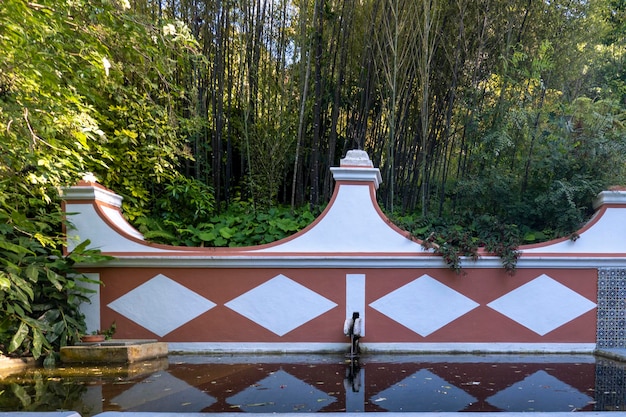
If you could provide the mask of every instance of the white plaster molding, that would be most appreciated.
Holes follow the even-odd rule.
[[[348,150],[345,158],[341,159],[340,164],[342,166],[363,166],[372,168],[373,164],[368,155],[366,151],[356,149],[358,150]]]
[[[377,168],[357,168],[353,167],[349,168],[335,167],[331,167],[330,169],[336,181],[364,181],[373,182],[377,190],[382,181],[382,178],[380,172]]]
[[[340,162],[340,167],[331,167],[330,169],[336,181],[362,181],[373,182],[376,190],[382,182],[382,178],[379,169],[373,167],[373,164],[366,152],[361,150],[350,150]]]
[[[64,207],[68,215],[68,220],[71,224],[67,231],[67,250],[71,252],[81,241],[90,240],[90,247],[99,249],[104,253],[117,252],[126,252],[130,254],[134,252],[164,252],[164,250],[140,243],[144,236],[126,222],[120,211],[106,207],[101,207],[106,219],[101,217],[93,204],[68,202]],[[112,228],[109,224],[115,224],[117,228]],[[134,237],[136,241],[128,237]]]
[[[582,353],[589,354],[594,352],[596,348],[595,343],[444,343],[367,343],[364,338],[361,343],[361,347],[365,352],[372,353],[398,352],[405,353],[453,353],[457,352],[492,353]],[[222,353],[251,353],[255,352],[264,353],[277,352],[275,353],[344,352],[349,347],[349,343],[296,343],[216,342],[168,342],[169,352]]]
[[[80,201],[100,201],[113,206],[120,208],[122,204],[123,197],[109,190],[93,185],[78,185],[71,187],[63,187],[61,190],[61,195],[64,200],[69,201],[75,200]]]
[[[365,269],[369,268],[384,269],[407,268],[448,268],[440,256],[382,256],[320,255],[290,255],[278,254],[274,256],[257,256],[250,254],[243,256],[218,255],[205,252],[200,254],[169,253],[165,256],[156,254],[129,255],[121,256],[107,262],[107,267],[203,268],[207,267],[220,268],[348,268]],[[545,256],[518,260],[517,269],[532,268],[555,268],[564,269],[625,267],[626,263],[626,256],[616,257],[600,257]],[[463,269],[475,269],[480,268],[503,269],[500,258],[491,257],[475,261],[466,258],[462,264]],[[81,264],[82,267],[98,267],[102,264]]]
[[[421,245],[398,232],[383,218],[374,203],[368,186],[347,184],[341,184],[331,207],[313,227],[289,240],[253,252],[263,253],[286,253],[293,252],[302,254],[311,253],[408,253],[415,254],[423,252]]]
[[[610,190],[606,191],[603,191],[598,194],[596,198],[593,202],[593,208],[597,209],[603,205],[608,204],[615,204],[626,205],[626,190]]]

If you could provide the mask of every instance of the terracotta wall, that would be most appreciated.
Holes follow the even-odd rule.
[[[326,210],[308,229],[275,244],[235,249],[187,248],[151,244],[125,221],[121,212],[121,197],[94,182],[83,182],[64,190],[65,207],[75,228],[68,229],[68,251],[85,238],[115,259],[103,265],[82,265],[83,270],[104,282],[85,311],[91,328],[105,328],[115,321],[117,328],[116,337],[157,339],[170,343],[170,350],[201,351],[322,351],[346,349],[346,339],[342,332],[343,320],[358,310],[364,321],[363,347],[375,351],[524,351],[587,352],[596,348],[599,302],[598,271],[626,266],[626,195],[619,191],[607,191],[598,195],[596,216],[580,231],[577,241],[565,239],[522,248],[517,274],[510,276],[501,268],[499,259],[484,252],[478,261],[465,260],[461,276],[449,270],[439,257],[427,251],[386,218],[376,203],[376,190],[382,179],[363,151],[350,151],[339,168],[332,168],[336,183],[334,197]]]

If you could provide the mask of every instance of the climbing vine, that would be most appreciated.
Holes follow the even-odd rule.
[[[511,275],[515,273],[520,252],[518,248],[522,241],[520,231],[516,225],[503,223],[493,216],[483,215],[475,218],[469,223],[456,223],[448,224],[445,219],[435,218],[422,218],[400,217],[393,219],[396,224],[410,232],[412,238],[421,242],[423,248],[441,256],[443,260],[449,268],[459,274],[463,272],[463,260],[474,261],[479,260],[481,248],[485,254],[492,254],[500,258],[503,268]]]

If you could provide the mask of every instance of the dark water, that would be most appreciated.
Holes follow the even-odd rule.
[[[107,411],[198,412],[336,412],[435,411],[444,412],[467,411],[626,411],[626,364],[587,355],[428,355],[363,356],[359,364],[347,362],[341,355],[206,356],[186,355],[125,366],[88,366],[48,370],[38,369],[0,379],[0,411],[41,411],[72,410],[88,416]]]

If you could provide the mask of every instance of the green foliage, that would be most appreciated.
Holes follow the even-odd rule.
[[[453,219],[443,218],[408,216],[395,217],[391,219],[400,227],[410,232],[413,237],[420,240],[424,248],[442,256],[443,261],[458,274],[462,272],[462,264],[463,258],[472,261],[479,259],[479,249],[483,249],[487,254],[491,254],[499,257],[505,270],[512,275],[515,271],[519,254],[518,248],[522,240],[521,233],[516,225],[503,223],[496,217],[489,215],[483,215],[465,219],[457,218]]]
[[[183,223],[151,218],[141,218],[136,221],[140,230],[147,239],[160,243],[196,247],[235,247],[259,245],[273,242],[291,235],[309,225],[314,219],[314,215],[306,208],[302,208],[295,212],[285,207],[272,207],[265,210],[255,210],[250,202],[241,201],[237,204],[232,205],[228,211],[218,216],[212,217],[204,221]]]
[[[180,176],[172,179],[169,183],[165,184],[163,192],[154,200],[154,205],[163,220],[172,223],[184,224],[185,223],[195,223],[200,219],[204,219],[210,216],[213,212],[215,201],[213,190],[211,187],[197,180]]]
[[[45,214],[39,212],[36,218],[30,218],[21,210],[16,210],[4,203],[0,208],[0,343],[3,354],[30,355],[37,358],[45,355],[47,364],[55,362],[54,353],[59,347],[74,343],[85,328],[84,319],[78,308],[80,303],[87,301],[89,292],[83,284],[93,282],[75,271],[74,264],[81,262],[96,262],[105,259],[95,251],[87,249],[88,241],[79,244],[72,253],[65,255],[61,252],[62,238],[51,235],[51,231],[60,228],[62,216],[60,212]]]
[[[51,409],[64,410],[75,410],[84,415],[95,413],[87,407],[82,400],[87,388],[84,382],[74,383],[69,383],[64,379],[52,374],[48,374],[46,370],[37,369],[29,372],[18,379],[13,376],[3,378],[2,389],[0,397],[0,409],[27,412],[40,412]]]
[[[178,171],[180,159],[189,158],[185,138],[205,125],[202,119],[182,115],[193,91],[186,91],[174,82],[178,70],[193,63],[202,66],[202,56],[195,51],[196,42],[183,24],[154,26],[129,13],[122,2],[104,0],[38,1],[6,0],[0,8],[0,39],[3,49],[0,67],[0,343],[3,354],[42,356],[50,364],[58,347],[73,343],[84,330],[84,321],[78,310],[79,303],[88,300],[82,282],[89,281],[73,269],[80,262],[91,263],[106,259],[82,243],[70,254],[63,254],[62,215],[57,187],[73,184],[87,172],[94,172],[104,184],[122,192],[130,218],[153,211],[157,193],[166,201],[166,193],[173,193],[190,213],[205,214],[212,210],[212,190],[182,178]],[[187,186],[194,190],[196,199],[188,199],[183,189]]]
[[[108,327],[109,328],[92,331],[92,335],[100,335],[104,336],[105,340],[111,340],[114,335],[116,331],[117,324],[114,322]]]

